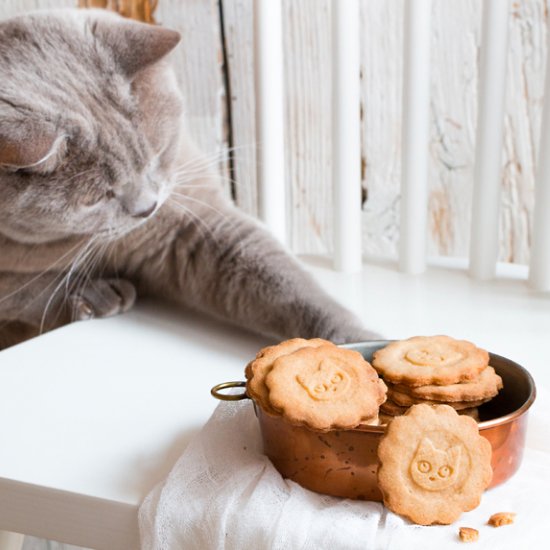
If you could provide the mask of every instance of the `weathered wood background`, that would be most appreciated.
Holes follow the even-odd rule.
[[[202,148],[209,152],[225,176],[228,193],[232,193],[238,205],[254,215],[257,209],[255,162],[256,143],[254,121],[252,22],[253,0],[160,0],[155,16],[159,23],[181,30],[184,40],[175,57],[180,81],[186,96],[189,128]],[[477,89],[482,0],[433,0],[431,137],[430,144],[429,253],[433,255],[467,256],[468,251],[477,100]],[[287,181],[291,224],[289,237],[293,249],[299,253],[329,254],[332,247],[330,159],[330,0],[284,0],[286,105]],[[362,152],[364,253],[371,256],[395,257],[399,226],[400,145],[403,0],[361,0]],[[502,171],[502,198],[500,222],[501,260],[526,264],[529,256],[535,166],[541,118],[549,0],[523,0],[512,3]],[[0,3],[1,18],[34,8],[76,6],[79,0],[5,0]],[[227,157],[231,147],[232,161]]]

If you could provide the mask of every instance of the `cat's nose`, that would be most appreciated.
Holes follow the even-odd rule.
[[[150,207],[145,210],[139,212],[131,215],[133,216],[131,217],[138,218],[146,218],[150,216],[155,210],[157,206],[157,202],[154,202]]]

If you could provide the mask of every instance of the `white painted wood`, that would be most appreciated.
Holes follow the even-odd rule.
[[[336,270],[352,273],[360,270],[362,266],[361,223],[361,165],[360,118],[359,5],[357,0],[332,0],[332,149],[332,182],[334,190],[334,261]]]
[[[504,102],[508,37],[509,0],[484,0],[482,46],[481,48],[478,125],[477,129],[474,183],[474,192],[472,204],[472,222],[470,256],[470,274],[476,279],[485,280],[494,278],[499,252],[498,241],[501,179],[502,169],[502,145],[504,114]]]
[[[432,14],[431,61],[431,112],[429,180],[428,237],[428,255],[468,256],[471,215],[475,137],[475,118],[477,101],[478,45],[480,35],[482,2],[478,0],[464,0],[460,2],[445,2],[434,0]]]
[[[401,271],[411,274],[423,273],[426,266],[427,221],[428,195],[428,151],[429,131],[430,73],[431,0],[409,0],[406,4],[404,22],[404,38],[403,121],[401,209],[400,232],[400,248],[399,261]]]
[[[183,3],[179,0],[161,0],[154,15],[158,23],[179,31],[182,37],[180,44],[171,55],[175,65],[179,84],[183,92],[185,101],[186,117],[189,131],[201,150],[206,153],[213,166],[217,167],[226,178],[229,177],[227,141],[225,85],[223,75],[223,59],[218,6],[216,0],[187,0]],[[230,181],[225,179],[226,194],[230,195]]]
[[[231,138],[234,147],[231,152],[236,204],[248,214],[257,215],[258,209],[256,154],[256,131],[255,118],[254,59],[252,12],[252,0],[224,0],[222,4],[226,54],[228,65],[228,77],[230,98]]]
[[[17,533],[10,532],[6,531],[0,531],[0,550],[21,550],[24,540],[24,535]]]
[[[40,9],[62,8],[69,7],[76,7],[78,0],[3,0],[0,4],[0,18],[2,19],[28,11]]]
[[[257,0],[254,4],[254,53],[256,108],[257,156],[259,216],[276,238],[283,243],[287,243],[286,216],[286,193],[284,143],[284,101],[283,58],[282,9],[281,0]]]
[[[0,529],[12,530],[92,548],[108,550],[133,550],[137,544],[137,508],[144,497],[169,471],[191,438],[210,415],[216,404],[208,390],[219,381],[241,378],[244,366],[267,341],[192,314],[154,313],[154,308],[140,307],[128,317],[71,326],[1,352],[0,385],[4,393],[0,405]]]
[[[477,110],[478,52],[480,37],[482,0],[433,0],[430,151],[429,170],[428,254],[468,257],[471,227],[472,188]],[[283,0],[284,19],[285,79],[286,182],[289,195],[289,242],[296,252],[332,255],[333,237],[331,169],[330,64],[330,0]],[[363,253],[369,256],[396,257],[398,252],[401,155],[403,25],[404,0],[360,0],[361,18],[362,181],[366,197],[362,215]],[[535,163],[538,151],[544,87],[547,0],[527,0],[511,3],[504,125],[498,249],[500,261],[528,263],[533,227]],[[227,145],[226,102],[221,66],[218,8],[214,0],[160,0],[159,8],[164,25],[174,20],[185,36],[177,57],[179,78],[187,98],[190,131],[227,176]],[[232,117],[237,202],[248,212],[257,214],[252,29],[252,0],[223,0],[230,70]],[[33,8],[77,5],[77,0],[5,0],[0,3],[0,18]]]
[[[362,164],[362,184],[366,201],[363,205],[362,225],[364,254],[373,257],[397,257],[399,230],[399,203],[401,176],[401,136],[403,65],[403,0],[371,0],[361,2],[361,42]]]
[[[545,102],[543,113],[536,184],[533,231],[533,241],[531,255],[529,275],[529,283],[536,291],[550,291],[550,55],[547,59],[545,91]]]

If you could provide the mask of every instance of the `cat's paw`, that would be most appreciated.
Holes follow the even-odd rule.
[[[87,286],[72,294],[69,298],[69,302],[71,310],[71,315],[73,320],[84,320],[94,318],[110,317],[127,311],[134,305],[136,298],[136,291],[133,284],[123,279],[116,279],[96,279],[90,282]]]
[[[372,331],[354,325],[350,326],[342,325],[333,328],[327,331],[327,335],[325,338],[336,344],[340,344],[353,343],[383,339],[383,336],[376,332]]]

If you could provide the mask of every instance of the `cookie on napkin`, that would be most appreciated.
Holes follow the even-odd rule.
[[[491,457],[491,444],[479,434],[477,423],[469,416],[459,416],[453,408],[446,405],[431,406],[425,405],[414,405],[402,416],[397,417],[390,423],[378,449],[380,464],[378,472],[378,483],[383,494],[384,504],[391,510],[408,518],[415,523],[423,525],[452,523],[465,511],[472,510],[479,505],[482,493],[488,486],[492,478]]]

